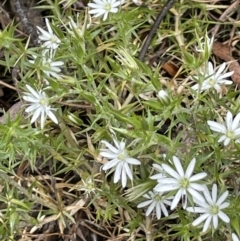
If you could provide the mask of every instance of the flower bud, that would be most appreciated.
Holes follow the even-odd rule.
[[[168,93],[164,90],[160,90],[157,94],[157,96],[160,100],[161,102],[166,103],[169,101],[169,97]]]

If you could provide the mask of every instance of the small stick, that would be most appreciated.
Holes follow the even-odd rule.
[[[143,61],[143,60],[148,49],[150,45],[151,41],[159,26],[161,22],[166,15],[169,10],[174,4],[176,0],[169,0],[161,10],[156,19],[149,33],[145,42],[142,47],[142,48],[138,57],[139,60]]]
[[[231,13],[234,9],[235,7],[236,9],[240,2],[239,0],[235,1],[222,13],[222,14],[218,20],[220,21],[224,21],[226,19],[227,15]],[[220,25],[221,24],[217,24],[213,29],[212,31],[214,36],[216,35],[219,29]]]
[[[33,44],[36,46],[38,46],[38,34],[36,29],[27,15],[25,8],[22,3],[21,0],[12,0],[13,8],[14,6],[15,10],[19,17],[23,25],[26,30],[27,34],[31,35],[31,39]]]

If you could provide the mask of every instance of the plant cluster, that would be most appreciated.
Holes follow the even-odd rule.
[[[1,183],[0,206],[0,240],[37,240],[38,236],[45,238],[51,223],[57,226],[57,232],[53,231],[59,240],[75,240],[122,240],[150,241],[185,240],[240,240],[239,175],[240,126],[239,94],[232,79],[236,71],[229,71],[229,63],[215,57],[212,52],[215,41],[230,39],[226,36],[232,31],[231,22],[224,23],[219,35],[211,35],[210,29],[218,24],[216,17],[222,9],[226,9],[228,5],[213,4],[211,0],[177,1],[162,23],[153,40],[143,63],[137,57],[154,18],[167,1],[93,0],[78,12],[74,7],[77,1],[72,0],[52,1],[41,1],[39,8],[48,9],[51,14],[44,17],[46,28],[37,26],[39,46],[30,46],[30,40],[16,37],[16,27],[12,22],[0,34],[0,44],[3,57],[0,62],[6,76],[14,69],[18,69],[17,81],[10,81],[6,86],[11,86],[18,94],[20,109],[4,113],[4,119],[0,121],[1,149],[0,176]],[[84,228],[89,230],[83,234]]]

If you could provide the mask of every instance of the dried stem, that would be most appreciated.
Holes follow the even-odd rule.
[[[38,46],[38,34],[36,28],[32,23],[28,16],[24,6],[21,1],[22,0],[12,0],[12,4],[14,8],[14,9],[19,17],[21,22],[22,23],[24,28],[26,29],[26,33],[31,36],[31,42],[36,46]]]

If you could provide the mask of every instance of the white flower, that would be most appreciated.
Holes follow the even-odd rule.
[[[226,66],[226,62],[219,66],[219,67],[216,73],[215,72],[215,71],[211,62],[207,62],[209,63],[203,68],[199,70],[199,76],[193,76],[192,78],[193,80],[197,80],[199,82],[203,81],[203,82],[199,84],[196,84],[190,88],[194,89],[193,90],[202,92],[203,91],[212,88],[217,89],[215,90],[220,91],[221,87],[219,86],[224,84],[227,85],[233,84],[232,83],[232,81],[225,79],[230,76],[235,72],[233,71],[222,74]]]
[[[200,200],[204,201],[203,197],[198,193],[198,191],[202,191],[206,188],[202,185],[195,182],[198,181],[206,177],[207,173],[203,172],[192,176],[196,162],[195,158],[192,159],[188,166],[186,171],[184,173],[184,171],[179,159],[175,156],[173,156],[173,163],[175,167],[176,171],[168,165],[162,163],[162,167],[166,174],[167,175],[171,177],[165,177],[158,179],[158,183],[154,189],[159,192],[169,192],[174,190],[178,190],[174,198],[171,206],[171,210],[172,210],[176,207],[182,197],[183,201],[183,208],[186,209],[188,194],[189,194],[200,199]]]
[[[207,121],[207,122],[210,127],[210,129],[214,131],[222,134],[223,135],[219,138],[218,142],[223,142],[224,146],[230,145],[229,144],[231,140],[234,140],[238,143],[240,142],[240,114],[239,112],[233,120],[233,114],[229,111],[228,110],[225,120],[225,124],[221,124],[214,121]]]
[[[163,193],[160,193],[153,190],[154,191],[149,191],[148,194],[144,194],[143,197],[150,200],[148,200],[143,202],[137,205],[139,206],[136,207],[140,208],[148,206],[146,213],[146,216],[149,216],[153,211],[155,207],[155,211],[157,218],[157,219],[161,219],[161,213],[164,212],[162,213],[166,216],[168,216],[168,212],[165,206],[165,204],[169,206],[171,206],[171,201],[173,197],[169,197],[167,198],[162,196]]]
[[[91,9],[92,8],[89,12],[90,14],[94,14],[94,17],[98,17],[102,15],[104,15],[103,17],[103,21],[105,21],[107,19],[109,12],[116,13],[118,12],[118,6],[124,3],[124,1],[120,0],[92,0],[95,2],[93,3],[88,3],[88,5]]]
[[[230,221],[229,217],[224,213],[223,214],[222,209],[224,209],[229,206],[229,202],[224,202],[228,195],[228,191],[224,192],[217,200],[217,186],[215,183],[212,188],[212,195],[210,195],[208,188],[205,188],[204,195],[206,200],[205,201],[201,201],[196,198],[194,198],[194,202],[200,206],[198,207],[187,207],[187,211],[195,213],[201,213],[201,214],[197,219],[193,221],[192,226],[196,226],[205,221],[204,227],[203,228],[203,232],[206,232],[209,227],[212,221],[214,229],[217,229],[218,225],[218,218],[227,223],[231,222]]]
[[[57,79],[59,79],[62,77],[58,74],[62,71],[61,70],[59,67],[64,65],[64,62],[60,61],[54,61],[50,58],[42,57],[42,71],[49,77],[51,76]],[[36,61],[34,60],[29,60],[29,62],[33,64]],[[32,57],[35,59],[38,57],[33,55]]]
[[[33,116],[32,115],[31,123],[35,122],[38,117],[41,116],[41,128],[43,129],[45,121],[47,117],[48,116],[54,123],[58,124],[58,121],[56,117],[53,113],[52,110],[55,110],[49,106],[49,99],[45,93],[41,90],[37,92],[31,86],[27,85],[26,86],[30,93],[25,93],[25,96],[24,94],[23,99],[29,102],[31,102],[30,106],[25,110],[27,113],[32,112]]]
[[[109,169],[115,168],[112,170],[115,170],[114,177],[114,183],[116,183],[121,179],[122,183],[122,187],[126,187],[127,181],[127,176],[133,181],[133,177],[132,172],[128,164],[133,165],[141,165],[140,161],[134,158],[130,157],[129,156],[126,149],[125,148],[126,142],[122,140],[120,143],[114,138],[113,139],[115,146],[115,147],[106,141],[102,141],[102,143],[104,143],[108,149],[102,149],[100,150],[100,154],[101,156],[111,160],[103,165],[102,169],[105,171]]]
[[[39,35],[39,40],[44,41],[43,46],[51,51],[51,57],[53,57],[53,51],[56,50],[61,42],[59,38],[54,34],[52,29],[47,18],[45,18],[45,20],[47,28],[48,31],[45,30],[38,26],[37,27],[41,35]]]
[[[234,233],[232,233],[232,240],[235,241],[240,241],[236,234]]]

